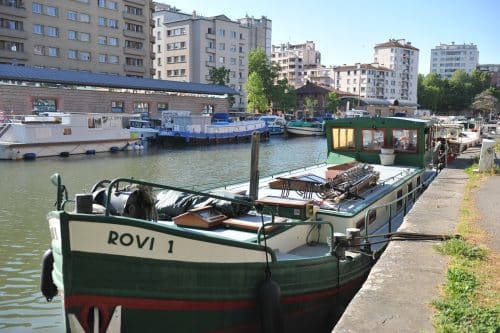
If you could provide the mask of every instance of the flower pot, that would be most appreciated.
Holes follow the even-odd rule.
[[[394,163],[395,158],[395,154],[379,154],[381,165],[393,165]]]
[[[394,152],[394,148],[392,147],[382,147],[381,150],[381,154],[393,154]]]

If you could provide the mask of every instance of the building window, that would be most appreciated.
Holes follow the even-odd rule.
[[[115,55],[109,55],[108,60],[109,63],[112,64],[119,64],[119,56]]]
[[[235,31],[231,31],[230,34],[231,38],[236,39],[237,37],[237,32]]]
[[[122,101],[112,101],[111,104],[111,112],[116,113],[123,113],[124,111],[124,102]]]
[[[113,37],[109,37],[108,40],[108,45],[113,46],[118,46],[118,38]]]
[[[164,102],[166,103],[159,102],[158,104],[157,102],[157,111],[160,112],[168,110],[168,103]],[[159,75],[157,76],[160,76],[160,72]]]
[[[35,45],[34,48],[34,54],[37,55],[44,55],[44,47],[41,45]]]
[[[225,30],[223,29],[219,29],[219,37],[225,37]]]
[[[108,19],[108,27],[115,29],[118,29],[118,20],[112,19]]]
[[[32,5],[32,12],[38,14],[42,14],[43,10],[43,5],[39,3],[33,2]]]
[[[106,45],[107,43],[107,37],[105,36],[98,36],[98,38],[97,43],[101,45]]]
[[[219,50],[225,50],[225,43],[219,43]]]
[[[98,62],[101,63],[106,63],[107,61],[107,55],[105,54],[98,54]]]
[[[59,55],[59,48],[52,47],[48,47],[48,51],[47,55],[51,57],[58,57]]]
[[[157,58],[157,65],[160,66],[161,66],[161,58]]]
[[[98,25],[101,26],[106,26],[107,19],[105,17],[99,16],[98,19]]]
[[[68,11],[67,14],[67,19],[70,20],[76,21],[77,19],[77,12],[72,11]]]
[[[58,16],[58,9],[57,7],[47,6],[46,14],[50,16]]]
[[[218,60],[220,64],[224,64],[225,62],[225,57],[221,56],[217,59],[220,59]]]
[[[80,53],[79,51],[79,58],[81,61],[85,61],[87,62],[91,60],[91,56],[90,52],[81,51]]]
[[[44,26],[40,24],[33,24],[32,29],[33,33],[36,34],[43,35],[44,33]]]
[[[79,17],[79,21],[85,23],[90,23],[90,16],[88,14],[80,13]]]
[[[149,104],[146,102],[134,102],[133,107],[133,112],[136,113],[140,113],[141,115],[146,114],[146,116],[149,112]]]
[[[69,49],[68,52],[68,59],[77,59],[77,51],[72,49]]]
[[[48,28],[47,26],[47,36],[54,37],[58,37],[59,34],[58,29],[57,27],[53,27],[49,26]]]
[[[35,114],[38,114],[42,112],[56,112],[57,110],[57,100],[55,99],[49,99],[37,98],[33,100],[33,110]]]
[[[90,40],[90,34],[88,33],[80,32],[79,35],[79,40],[83,42],[89,42]]]

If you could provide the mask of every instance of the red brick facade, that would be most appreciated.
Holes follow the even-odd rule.
[[[194,114],[201,113],[206,105],[213,105],[213,112],[228,112],[229,108],[229,104],[227,99],[222,97],[218,98],[206,96],[193,96],[190,94],[174,94],[170,95],[162,92],[145,93],[116,92],[78,89],[52,88],[43,88],[28,86],[0,85],[0,111],[16,114],[33,114],[33,101],[38,98],[52,99],[56,100],[57,110],[61,112],[99,112],[106,113],[111,112],[111,105],[112,101],[120,101],[124,103],[124,113],[133,113],[134,109],[134,103],[141,102],[147,102],[149,107],[149,113],[152,118],[156,118],[159,116],[157,110],[158,103],[167,103],[170,110],[189,110]]]

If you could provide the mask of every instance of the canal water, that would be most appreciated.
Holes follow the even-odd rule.
[[[50,239],[46,214],[53,209],[56,198],[55,186],[50,183],[50,176],[57,171],[62,177],[63,183],[67,186],[70,196],[87,191],[99,180],[121,177],[130,177],[177,186],[197,186],[201,188],[208,188],[239,181],[248,181],[250,173],[250,143],[170,149],[158,149],[150,147],[143,151],[120,152],[115,154],[105,153],[92,156],[81,156],[42,158],[32,161],[0,161],[0,225],[1,229],[0,258],[0,332],[36,332],[51,333],[64,331],[61,300],[58,296],[49,304],[39,292],[41,259],[43,254],[49,247]],[[326,141],[324,137],[288,138],[273,137],[268,141],[260,144],[259,172],[262,177],[283,171],[312,165],[326,160]]]

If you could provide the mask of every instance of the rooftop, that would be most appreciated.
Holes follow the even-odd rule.
[[[11,80],[76,85],[97,87],[118,88],[174,92],[183,93],[218,95],[238,95],[237,91],[229,87],[220,85],[173,81],[121,76],[115,75],[65,70],[40,68],[25,66],[18,66],[6,64],[0,64],[0,80]]]

